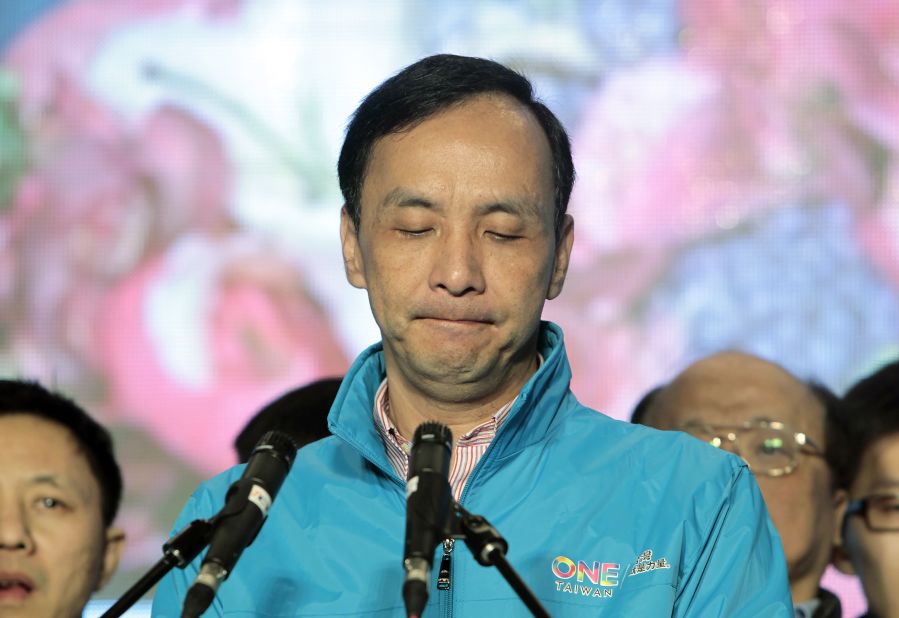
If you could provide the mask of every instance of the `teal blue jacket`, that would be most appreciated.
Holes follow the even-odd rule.
[[[740,459],[680,433],[659,431],[614,420],[581,405],[569,390],[570,372],[559,327],[543,323],[540,346],[545,363],[523,388],[509,415],[469,479],[460,500],[468,511],[485,516],[509,542],[508,560],[553,616],[686,617],[792,617],[792,609],[783,553],[754,478]],[[374,393],[385,375],[382,346],[376,345],[363,352],[348,372],[329,416],[332,436],[301,449],[257,539],[245,552],[205,616],[253,617],[346,616],[404,616],[401,596],[403,539],[405,524],[405,484],[390,465],[372,418]],[[479,566],[461,541],[451,554],[451,587],[444,592],[433,585],[424,618],[528,616],[528,611],[496,569]],[[238,466],[206,482],[192,495],[174,527],[178,531],[193,519],[210,517],[221,508],[226,490],[243,472]],[[151,613],[155,618],[179,618],[181,602],[198,569],[199,560],[184,570],[175,570],[160,582]],[[432,575],[436,579],[442,549],[438,550]]]

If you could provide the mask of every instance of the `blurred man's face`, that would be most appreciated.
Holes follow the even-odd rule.
[[[761,419],[783,423],[794,432],[803,432],[818,447],[824,446],[824,410],[806,386],[775,365],[745,354],[725,353],[702,360],[686,370],[662,393],[647,419],[647,424],[664,429],[682,429],[685,423],[696,421],[718,426],[735,426]],[[798,603],[812,598],[817,594],[818,582],[831,557],[836,515],[830,472],[823,457],[798,452],[796,470],[778,477],[768,476],[758,469],[754,471],[773,522],[780,535],[787,561],[794,602]],[[738,430],[737,437],[744,450],[752,448]],[[721,448],[734,449],[732,445],[725,440]]]
[[[0,415],[0,618],[78,618],[90,596],[114,571],[123,539],[119,530],[105,528],[102,520],[100,488],[74,438],[64,426],[27,414]]]
[[[861,579],[871,612],[880,618],[899,618],[899,434],[893,434],[874,443],[863,455],[858,474],[850,490],[850,501],[873,497],[867,508],[881,510],[876,517],[892,530],[871,531],[862,515],[851,515],[846,521],[844,547],[850,558],[853,570]]]
[[[534,369],[538,326],[544,301],[560,293],[572,243],[571,218],[565,220],[561,241],[556,242],[554,192],[550,146],[538,122],[524,106],[504,96],[480,96],[443,111],[408,130],[379,139],[373,150],[363,186],[359,230],[354,230],[348,216],[343,216],[342,238],[348,278],[352,285],[367,289],[374,316],[380,328],[391,381],[400,380],[432,397],[445,400],[479,401],[510,385],[516,392]]]

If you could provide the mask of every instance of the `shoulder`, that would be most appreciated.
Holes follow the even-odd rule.
[[[681,432],[662,431],[617,420],[579,405],[568,416],[559,431],[554,432],[547,460],[553,461],[554,474],[566,477],[566,470],[576,470],[580,487],[587,485],[597,488],[596,499],[630,518],[634,527],[650,529],[662,521],[679,526],[691,546],[686,554],[694,554],[702,544],[716,521],[724,514],[738,519],[755,520],[758,509],[755,482],[746,465],[741,459]]]
[[[297,452],[296,467],[313,472],[325,474],[336,472],[343,468],[356,468],[362,458],[356,449],[352,448],[344,440],[332,435],[306,445]]]
[[[567,448],[581,452],[604,453],[605,463],[653,473],[653,476],[664,475],[666,470],[671,474],[698,479],[713,476],[725,483],[739,474],[746,465],[741,459],[679,431],[664,431],[615,419],[578,403],[570,407],[570,412],[554,437],[555,441]]]
[[[317,516],[337,510],[358,508],[358,504],[384,500],[384,506],[392,510],[403,495],[403,485],[392,471],[380,469],[376,466],[354,446],[337,436],[330,436],[305,446],[299,450],[293,467],[281,490],[279,500],[290,506],[290,510],[296,514],[301,512],[311,516],[306,507],[312,505]],[[382,508],[371,505],[373,512]]]
[[[246,464],[238,464],[200,483],[188,499],[175,524],[175,531],[179,530],[195,519],[211,517],[223,507],[226,493],[231,484],[240,478]]]
[[[357,451],[338,438],[331,436],[306,445],[298,451],[291,469],[280,491],[278,501],[283,502],[287,500],[286,495],[296,491],[305,492],[316,486],[320,486],[341,478],[348,479],[360,478],[360,473],[367,465]],[[178,524],[184,525],[197,518],[210,517],[222,508],[228,490],[234,482],[240,479],[245,469],[245,464],[238,464],[202,482],[189,498],[179,518]]]

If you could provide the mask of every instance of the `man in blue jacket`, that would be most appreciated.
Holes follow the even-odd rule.
[[[565,212],[574,177],[568,138],[557,118],[534,97],[529,81],[504,66],[482,59],[443,55],[422,59],[383,83],[363,101],[350,123],[337,168],[345,201],[340,232],[348,282],[366,290],[383,340],[362,353],[349,370],[329,416],[332,436],[302,449],[262,531],[223,584],[208,616],[403,616],[402,568],[409,441],[420,422],[438,419],[455,435],[450,480],[454,497],[469,511],[486,516],[509,542],[508,560],[553,616],[791,616],[790,598],[781,546],[752,475],[740,460],[680,434],[664,433],[612,420],[579,404],[569,389],[570,373],[560,328],[540,320],[543,303],[561,293],[573,241],[573,219]],[[479,566],[464,545],[447,540],[438,551],[426,616],[515,616],[529,613],[497,571]],[[242,474],[238,467],[204,484],[190,499],[175,528],[218,512],[228,486]],[[185,593],[197,574],[197,563],[162,580],[154,602],[153,616],[178,618]]]

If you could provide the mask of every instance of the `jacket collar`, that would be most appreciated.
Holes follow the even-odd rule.
[[[538,348],[545,362],[523,387],[506,420],[500,428],[490,450],[495,454],[491,457],[507,457],[534,443],[541,441],[549,431],[564,400],[572,396],[568,390],[571,374],[565,350],[561,328],[550,322],[541,322]],[[390,475],[395,476],[374,423],[373,412],[375,394],[385,375],[383,344],[379,342],[364,350],[353,363],[342,383],[328,418],[328,424],[331,432],[357,449],[367,459]]]

